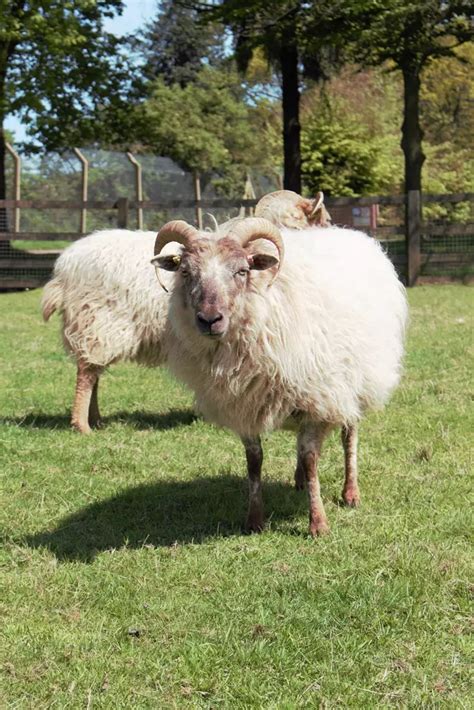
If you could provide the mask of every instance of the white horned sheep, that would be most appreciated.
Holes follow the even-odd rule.
[[[71,421],[72,426],[81,433],[88,433],[100,424],[98,393],[99,378],[106,367],[118,361],[134,361],[149,366],[163,365],[162,337],[166,326],[167,295],[156,288],[155,274],[150,262],[157,233],[113,229],[96,232],[79,240],[66,249],[57,260],[52,280],[45,287],[42,302],[43,317],[47,321],[56,310],[62,315],[62,336],[66,350],[75,358],[77,365],[77,377]],[[256,207],[276,222],[292,226],[310,224],[310,220],[320,219],[323,193],[318,193],[316,200],[308,200],[290,191],[277,191],[262,198]],[[236,220],[228,222],[229,228]]]
[[[319,191],[314,199],[301,197],[298,193],[287,190],[280,190],[268,194],[261,198],[255,208],[255,216],[267,219],[278,226],[282,226],[294,229],[306,229],[312,226],[327,227],[331,225],[331,218],[325,207],[323,192]]]
[[[328,524],[320,493],[317,466],[324,438],[333,427],[342,425],[345,454],[344,501],[351,506],[359,503],[357,475],[357,425],[366,410],[382,407],[399,381],[407,310],[405,293],[388,258],[375,240],[357,231],[338,228],[279,229],[269,221],[254,217],[235,222],[223,233],[202,233],[182,220],[167,223],[158,233],[153,261],[157,268],[175,273],[169,300],[169,327],[165,345],[167,362],[171,370],[195,392],[198,408],[207,420],[235,431],[245,446],[250,490],[247,526],[250,531],[260,531],[264,525],[261,486],[262,449],[260,439],[262,433],[290,424],[298,427],[296,486],[309,488],[311,535],[326,533]],[[171,241],[183,245],[172,254],[163,255],[161,250]],[[277,247],[273,255],[262,245]]]
[[[79,240],[65,250],[56,261],[53,277],[45,287],[42,300],[43,317],[47,321],[56,310],[62,315],[62,335],[65,348],[77,361],[77,378],[71,425],[81,433],[89,433],[92,427],[100,425],[98,401],[98,386],[100,375],[107,366],[119,361],[132,361],[149,366],[157,366],[163,363],[162,339],[167,320],[168,300],[167,294],[157,287],[155,270],[150,263],[157,232],[135,232],[114,229],[97,232]]]

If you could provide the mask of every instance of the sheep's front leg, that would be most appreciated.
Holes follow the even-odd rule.
[[[320,487],[317,469],[323,441],[326,435],[330,431],[330,426],[326,424],[305,423],[301,428],[298,435],[298,466],[300,467],[301,477],[304,474],[309,496],[310,512],[309,511],[310,533],[312,536],[321,535],[329,532],[329,527],[320,492]]]
[[[342,495],[343,500],[346,505],[353,507],[357,507],[360,502],[360,495],[358,485],[357,452],[358,432],[356,424],[351,426],[343,427],[341,435],[345,458],[345,480]]]
[[[263,506],[261,484],[261,472],[263,460],[263,454],[260,437],[254,438],[243,438],[242,441],[245,447],[247,463],[249,486],[249,505],[246,528],[250,532],[260,532],[263,528]]]
[[[90,433],[91,431],[89,424],[89,411],[93,390],[98,380],[100,373],[100,368],[86,364],[82,361],[78,361],[77,372],[76,388],[71,420],[72,427],[81,433]]]

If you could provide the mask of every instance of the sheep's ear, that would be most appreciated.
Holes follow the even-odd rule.
[[[256,253],[258,254],[249,255],[248,260],[249,266],[251,270],[265,270],[274,266],[278,264],[279,260],[275,257],[269,254],[263,253]]]
[[[177,255],[166,255],[164,256],[156,256],[150,261],[154,266],[168,271],[178,271],[181,261],[181,256]]]
[[[312,200],[306,198],[302,198],[296,203],[296,207],[300,208],[307,217],[310,215],[314,208],[314,204]]]

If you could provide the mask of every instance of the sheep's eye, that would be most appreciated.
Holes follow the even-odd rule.
[[[234,275],[235,276],[245,276],[248,272],[248,270],[246,269],[240,269],[242,270],[238,270]]]

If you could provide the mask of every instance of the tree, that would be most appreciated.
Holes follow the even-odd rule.
[[[400,107],[403,100],[403,82],[400,72],[389,72],[382,66],[362,70],[348,64],[343,70],[321,86],[310,87],[302,96],[302,172],[305,189],[311,192],[320,189],[329,195],[364,194],[391,194],[403,191],[404,169],[403,153],[400,148]],[[424,132],[423,147],[426,158],[423,168],[423,190],[434,193],[472,192],[474,185],[474,153],[472,147],[472,137],[474,130],[474,76],[470,64],[452,58],[441,58],[433,61],[423,72],[420,102],[422,127]],[[455,221],[470,221],[470,203],[430,203],[423,206],[423,216],[428,220],[440,218]],[[457,51],[462,57],[474,59],[474,43],[467,43]],[[388,214],[389,209],[384,209],[381,214]]]
[[[302,170],[304,187],[312,193],[321,189],[328,195],[356,195],[383,194],[400,191],[403,171],[403,157],[399,147],[399,106],[402,95],[399,77],[380,68],[371,68],[363,70],[353,65],[348,65],[323,84],[309,87],[303,95],[302,108]]]
[[[455,148],[464,149],[472,145],[472,137],[474,133],[474,42],[465,44],[456,51],[456,57],[439,58],[432,61],[423,72],[420,101],[421,113],[421,119],[426,139],[435,146],[444,143],[452,143]]]
[[[204,64],[216,65],[223,58],[223,28],[215,23],[203,24],[199,22],[199,13],[196,8],[175,0],[163,0],[159,5],[158,16],[148,24],[139,43],[141,52],[145,55],[146,62],[144,69],[145,76],[149,79],[159,77],[168,85],[178,83],[182,88],[196,79]]]
[[[300,122],[299,118],[301,58],[299,48],[299,29],[302,24],[303,3],[298,0],[276,0],[270,4],[264,0],[222,0],[219,4],[207,3],[196,3],[197,7],[204,11],[204,16],[212,20],[218,19],[231,28],[234,35],[237,60],[241,70],[245,71],[251,59],[253,51],[258,47],[263,48],[269,61],[274,64],[281,78],[283,126],[284,166],[284,187],[301,193],[301,167]]]
[[[240,193],[247,169],[255,167],[268,173],[274,172],[274,161],[265,136],[272,133],[273,106],[262,100],[251,106],[246,99],[246,89],[233,66],[212,67],[204,66],[192,82],[183,87],[178,84],[167,85],[161,77],[152,82],[149,87],[150,97],[136,108],[135,133],[137,150],[148,150],[171,157],[185,169],[211,173],[216,172],[220,177],[220,184],[227,194],[236,190]]]
[[[279,122],[275,120],[274,102],[259,93],[260,82],[269,78],[260,62],[250,61],[252,78],[244,82],[236,69],[236,61],[224,51],[225,31],[221,22],[207,14],[205,23],[200,21],[200,9],[185,0],[166,0],[160,4],[158,15],[147,27],[142,37],[134,45],[144,58],[143,69],[145,82],[142,86],[143,101],[131,108],[135,115],[132,129],[128,134],[128,143],[133,142],[135,150],[145,150],[169,156],[187,170],[214,174],[212,182],[227,194],[240,194],[247,170],[255,167],[268,175],[276,172],[279,154],[268,147],[275,144],[274,127]]]
[[[380,162],[381,158],[380,143],[369,138],[365,129],[352,118],[344,116],[338,118],[328,110],[320,110],[305,124],[302,135],[303,176],[305,185],[313,195],[320,189],[329,196],[351,196],[376,193],[385,176],[381,175]]]
[[[420,123],[420,92],[422,71],[437,57],[456,57],[456,48],[473,37],[473,8],[471,0],[343,0],[336,2],[323,1],[313,5],[313,18],[308,27],[308,33],[317,36],[324,32],[349,53],[362,65],[380,66],[384,63],[402,73],[404,89],[404,105],[401,146],[405,157],[405,190],[421,190],[421,172],[425,158],[422,148],[423,134]]]
[[[60,0],[0,0],[0,16],[2,20],[0,27],[0,199],[5,199],[5,139],[4,122],[7,114],[19,115],[28,126],[30,135],[40,138],[44,146],[51,149],[73,144],[79,137],[91,140],[96,137],[99,129],[113,132],[115,123],[96,120],[109,107],[116,105],[118,115],[121,95],[127,84],[123,61],[118,50],[119,40],[103,31],[103,20],[122,10],[122,0],[70,0],[66,3]]]
[[[212,18],[218,18],[232,29],[235,40],[236,57],[241,69],[245,71],[256,48],[263,49],[268,60],[280,77],[281,89],[284,162],[284,187],[301,193],[301,140],[300,105],[303,83],[307,79],[318,81],[326,78],[340,63],[338,53],[330,38],[323,33],[308,35],[308,23],[314,3],[297,0],[274,0],[271,4],[264,0],[221,0],[218,4],[210,1],[194,3]]]

